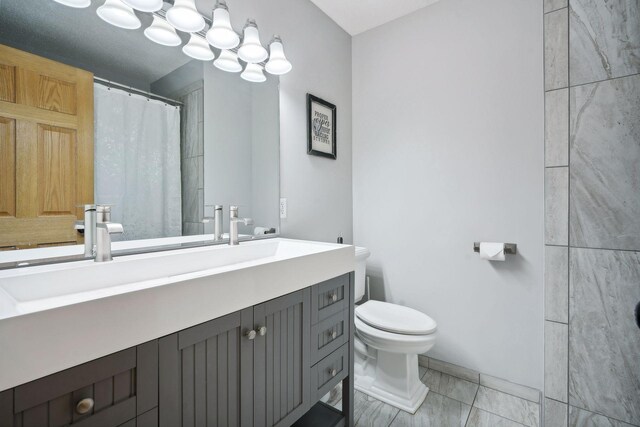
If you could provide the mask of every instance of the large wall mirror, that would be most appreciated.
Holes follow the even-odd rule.
[[[253,218],[253,224],[239,226],[240,240],[277,235],[279,228],[279,83],[277,77],[268,74],[265,82],[254,83],[243,80],[238,73],[221,72],[208,61],[195,60],[183,53],[182,47],[188,43],[190,35],[179,31],[180,45],[172,47],[159,45],[146,38],[143,30],[151,25],[155,14],[135,12],[142,25],[137,29],[123,29],[107,24],[95,12],[105,1],[95,1],[87,8],[71,8],[51,0],[0,0],[0,264],[19,258],[19,250],[42,248],[52,254],[82,253],[83,235],[73,225],[84,217],[82,205],[89,203],[112,205],[112,221],[123,224],[124,233],[112,240],[143,242],[155,238],[154,247],[166,242],[207,242],[214,226],[202,219],[213,215],[214,205],[223,205],[223,231],[228,231],[229,205],[239,205],[239,216]],[[211,48],[217,57],[221,52]]]

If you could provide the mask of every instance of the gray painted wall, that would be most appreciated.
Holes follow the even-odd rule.
[[[640,100],[640,9],[637,0],[615,0],[608,2],[589,0],[545,0],[545,103],[546,119],[545,142],[546,214],[545,315],[545,418],[547,426],[607,425],[623,427],[640,424],[640,335],[634,323],[633,311],[640,298]]]
[[[292,0],[273,0],[268,2],[257,0],[228,2],[234,28],[242,28],[247,17],[256,18],[263,44],[268,43],[273,34],[279,34],[283,39],[286,54],[293,65],[293,70],[280,79],[280,195],[288,199],[288,218],[281,220],[281,230],[284,237],[334,242],[338,234],[343,234],[346,243],[351,242],[353,223],[352,209],[351,110],[351,37],[314,5],[310,1]],[[337,105],[337,131],[338,159],[334,160],[306,155],[306,95],[307,91]],[[214,0],[205,0],[197,3],[203,12],[214,5]]]
[[[445,0],[353,38],[354,167],[354,242],[372,250],[368,267],[374,297],[420,309],[437,321],[439,337],[429,356],[538,389],[543,387],[543,172],[543,100],[542,3],[528,0]],[[517,242],[519,254],[500,264],[481,260],[472,249],[474,241]]]

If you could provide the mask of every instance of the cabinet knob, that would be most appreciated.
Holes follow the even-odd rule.
[[[333,292],[335,293],[332,293],[328,295],[329,299],[333,302],[336,302],[338,298],[338,297],[337,293]]]
[[[262,326],[258,328],[258,334],[261,336],[265,336],[267,332],[267,328],[266,326]]]
[[[86,414],[90,412],[94,406],[94,400],[91,398],[84,398],[78,402],[75,409],[78,414],[82,415]]]
[[[335,377],[337,374],[337,370],[334,368],[330,368],[329,371],[329,375],[330,373],[331,377]]]
[[[330,332],[329,330],[328,335],[331,339],[335,339],[337,336],[337,331],[335,330],[331,331]]]
[[[246,332],[245,335],[249,340],[251,340],[255,339],[256,335],[256,331],[254,330],[250,330]]]

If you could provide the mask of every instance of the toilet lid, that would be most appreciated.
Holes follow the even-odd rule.
[[[375,328],[394,333],[412,335],[426,335],[434,333],[437,328],[436,322],[424,313],[411,308],[394,304],[378,301],[370,300],[356,307],[355,313],[358,318],[369,325]]]

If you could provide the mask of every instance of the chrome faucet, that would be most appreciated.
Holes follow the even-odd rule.
[[[202,221],[204,223],[214,222],[214,241],[222,241],[223,231],[222,225],[223,217],[223,205],[214,205],[214,217],[204,217]]]
[[[238,236],[238,223],[242,222],[246,225],[253,225],[253,219],[249,218],[238,218],[238,206],[230,206],[230,212],[229,217],[230,221],[229,230],[229,245],[239,245]]]
[[[95,262],[103,262],[112,260],[111,247],[111,234],[120,234],[124,232],[122,224],[111,222],[111,207],[104,205],[96,205],[96,245]]]
[[[85,257],[89,257],[93,258],[95,256],[96,226],[96,204],[86,204],[84,207],[84,221],[76,221],[75,226],[75,230],[82,230],[84,235],[84,245],[85,249],[84,253]]]

